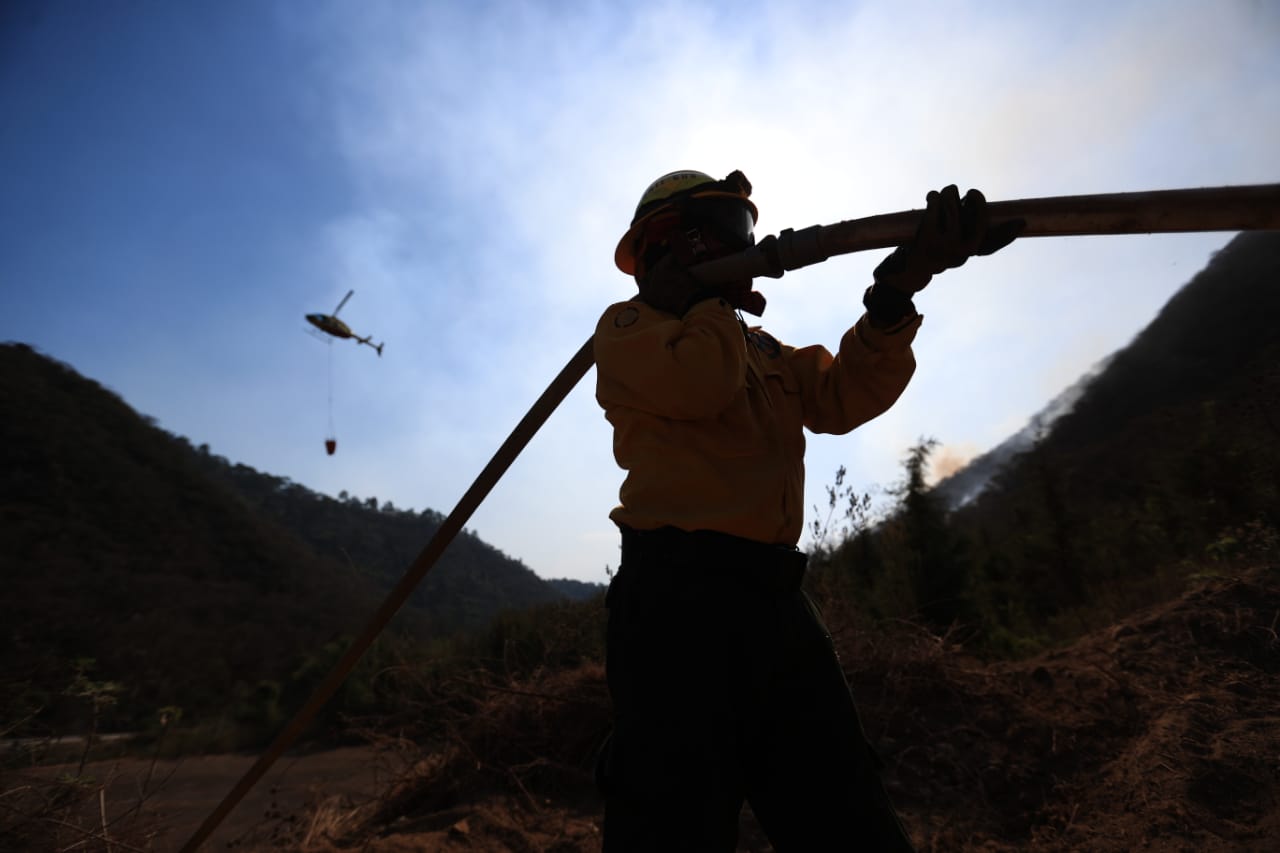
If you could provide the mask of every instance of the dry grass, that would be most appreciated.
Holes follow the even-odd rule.
[[[153,850],[152,843],[159,831],[155,818],[147,813],[145,806],[151,792],[140,790],[136,799],[126,804],[109,803],[109,792],[112,788],[113,777],[98,780],[85,776],[65,776],[54,779],[23,771],[6,771],[0,785],[0,849],[8,851],[56,851],[63,853],[78,850],[129,853]]]

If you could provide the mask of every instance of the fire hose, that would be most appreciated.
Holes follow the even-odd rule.
[[[1260,230],[1280,230],[1280,184],[1089,195],[1061,196],[988,203],[992,223],[1022,218],[1026,225],[1019,238],[1036,237]],[[587,339],[512,431],[355,639],[298,712],[181,848],[182,853],[194,853],[281,755],[291,746],[343,683],[358,662],[545,421],[594,364],[593,339]],[[766,237],[744,252],[690,267],[691,274],[709,284],[759,277],[780,277],[785,273],[843,254],[897,246],[912,239],[923,210],[912,210],[793,230]]]

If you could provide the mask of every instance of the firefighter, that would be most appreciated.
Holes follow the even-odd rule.
[[[597,399],[612,426],[615,459],[626,474],[611,518],[621,531],[622,556],[607,593],[607,680],[613,708],[613,731],[600,756],[597,780],[605,800],[604,851],[734,851],[741,806],[746,800],[777,851],[837,850],[908,851],[913,847],[881,783],[877,757],[868,742],[830,638],[813,603],[801,589],[806,557],[796,547],[803,529],[804,430],[841,435],[880,415],[897,401],[916,369],[911,344],[922,323],[912,298],[934,275],[1012,242],[1021,223],[988,228],[985,199],[974,189],[962,197],[954,185],[930,194],[916,237],[881,261],[863,297],[864,312],[843,336],[835,356],[822,346],[794,347],[743,321],[740,312],[761,315],[765,301],[748,280],[708,287],[688,268],[753,246],[757,212],[747,178],[737,170],[722,180],[686,169],[661,176],[645,190],[615,253],[616,266],[637,281],[638,296],[607,308],[596,328]]]

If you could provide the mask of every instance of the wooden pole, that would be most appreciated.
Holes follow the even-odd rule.
[[[1260,186],[1057,197],[990,203],[993,222],[1021,217],[1028,223],[1023,237],[1205,231],[1280,230],[1280,184]],[[193,853],[306,728],[338,688],[544,422],[594,364],[593,339],[588,338],[513,430],[356,638],[300,710],[182,847],[181,853]],[[913,236],[922,211],[915,210],[857,219],[795,233],[817,249],[802,256],[811,260],[785,268],[792,269],[840,254],[899,245]],[[761,262],[759,253],[752,251],[693,267],[705,281],[726,281],[738,278]]]
[[[194,853],[271,766],[296,740],[346,679],[360,659],[408,598],[536,432],[593,364],[592,343],[590,338],[577,352],[533,405],[482,471],[340,659],[293,718],[205,820],[181,849],[185,853]]]
[[[992,223],[1021,218],[1027,223],[1020,238],[1068,236],[1259,230],[1280,230],[1280,184],[1038,198],[989,203]],[[901,245],[912,239],[923,210],[910,210],[784,232],[776,238],[766,238],[750,250],[690,268],[693,274],[709,283],[761,276],[771,277],[842,254]]]
[[[1037,198],[989,203],[991,222],[1022,218],[1028,223],[1021,237],[1104,235],[1280,229],[1280,184]],[[922,211],[916,210],[844,222],[826,227],[832,255],[898,245],[912,237]]]

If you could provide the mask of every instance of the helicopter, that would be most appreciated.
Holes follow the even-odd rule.
[[[306,320],[321,331],[333,337],[344,339],[354,339],[357,343],[367,345],[375,349],[380,357],[382,353],[383,343],[371,343],[371,336],[362,337],[354,334],[344,321],[337,318],[339,312],[353,294],[355,290],[349,290],[331,314],[314,313],[305,315]]]

